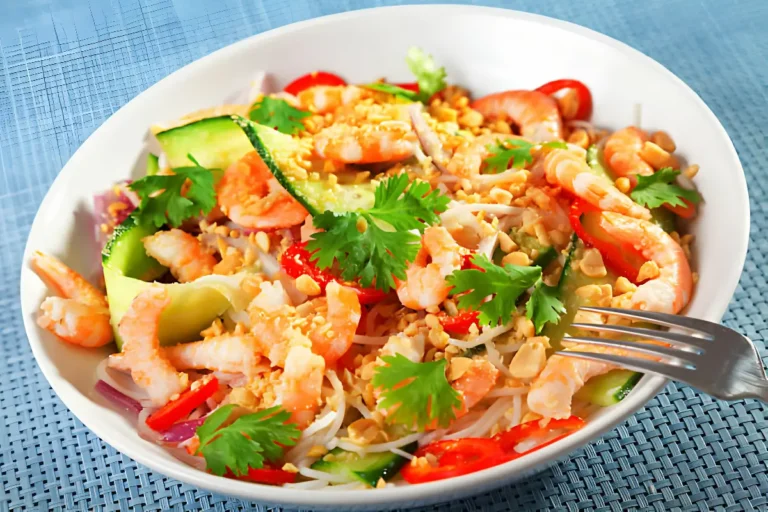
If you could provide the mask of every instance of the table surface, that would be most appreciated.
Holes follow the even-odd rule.
[[[210,494],[148,470],[101,442],[72,415],[51,390],[34,361],[23,330],[18,297],[18,282],[22,251],[33,217],[50,183],[77,147],[117,109],[167,74],[204,55],[247,36],[300,20],[353,9],[400,3],[386,0],[28,0],[24,2],[5,0],[0,19],[0,276],[4,292],[0,299],[0,358],[8,363],[0,393],[0,510],[267,510],[262,505]],[[754,401],[726,403],[702,395],[685,386],[672,384],[620,427],[553,468],[502,490],[426,510],[768,510],[768,423],[764,406]],[[489,1],[475,3],[532,11],[584,25],[624,41],[664,64],[697,91],[721,120],[735,144],[747,174],[752,213],[751,242],[743,277],[723,322],[751,336],[765,357],[768,232],[766,187],[762,182],[768,159],[766,132],[768,113],[768,2],[764,0],[655,0]]]

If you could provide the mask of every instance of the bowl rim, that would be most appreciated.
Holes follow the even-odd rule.
[[[472,489],[486,491],[537,471],[594,441],[626,420],[664,388],[668,380],[658,376],[645,375],[633,393],[601,417],[589,423],[587,427],[559,442],[516,460],[478,472],[454,478],[423,484],[372,490],[344,491],[310,490],[275,487],[223,478],[200,471],[179,461],[179,467],[168,467],[151,454],[132,454],[133,441],[123,439],[91,421],[90,411],[78,406],[73,408],[72,390],[64,385],[66,381],[57,375],[56,367],[46,356],[41,345],[33,315],[21,300],[24,326],[34,357],[55,393],[75,416],[98,437],[121,453],[163,475],[217,493],[265,502],[304,506],[332,507],[337,506],[395,506],[410,502],[426,503],[443,501],[453,496],[475,494]],[[405,16],[422,15],[427,11],[439,10],[449,15],[480,14],[523,21],[557,28],[608,46],[643,64],[665,79],[675,82],[690,96],[716,126],[727,145],[733,165],[736,169],[737,190],[745,199],[734,205],[735,215],[746,228],[744,235],[732,248],[735,263],[723,277],[722,293],[711,301],[704,318],[714,321],[721,320],[736,289],[746,258],[749,237],[750,211],[745,175],[733,143],[719,120],[694,90],[660,63],[628,45],[591,29],[570,22],[536,14],[494,7],[446,4],[426,5],[422,4],[361,9],[314,18],[278,27],[233,43],[191,62],[154,84],[121,107],[100,126],[119,123],[130,104],[139,103],[152,88],[162,88],[211,63],[256,42],[265,43],[275,37],[298,32],[306,28],[330,22],[347,21],[369,17],[383,10],[398,10]],[[31,276],[24,271],[34,250],[30,245],[31,234],[39,228],[41,208],[55,196],[70,173],[65,171],[98,133],[98,128],[78,148],[59,173],[41,202],[30,230],[24,252],[20,284],[20,297],[24,297]]]

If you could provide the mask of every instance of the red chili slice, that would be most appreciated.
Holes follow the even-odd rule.
[[[504,461],[499,457],[499,446],[495,440],[483,438],[465,438],[461,439],[437,441],[421,448],[413,455],[418,458],[426,457],[428,454],[436,458],[436,465],[432,465],[422,459],[405,465],[401,471],[403,478],[408,482],[414,484],[439,480],[467,474],[494,466]]]
[[[544,84],[535,90],[551,96],[564,89],[572,89],[576,91],[578,97],[579,105],[576,113],[573,119],[580,120],[586,120],[590,117],[592,109],[592,96],[589,88],[580,81],[573,79],[560,79]]]
[[[472,324],[477,325],[479,316],[479,312],[475,311],[464,310],[453,316],[449,316],[443,312],[437,316],[444,330],[448,333],[454,335],[461,335],[468,334]]]
[[[202,378],[201,385],[191,388],[181,394],[177,399],[170,402],[150,415],[146,420],[147,426],[156,431],[164,431],[170,428],[173,424],[189,415],[192,411],[201,405],[218,390],[218,381],[215,376],[211,375]]]
[[[563,438],[580,429],[586,424],[584,420],[576,416],[571,416],[565,419],[553,419],[546,422],[542,420],[535,420],[520,424],[505,432],[497,434],[493,439],[497,442],[500,448],[507,456],[506,460],[510,460],[532,452],[545,447]],[[520,442],[536,438],[543,438],[556,430],[565,430],[564,433],[546,441],[529,450],[522,452],[517,452],[515,449]]]
[[[343,86],[347,84],[342,78],[332,73],[321,71],[314,71],[298,78],[293,81],[284,88],[284,91],[293,95],[296,95],[300,92],[311,87],[322,85],[329,86]]]

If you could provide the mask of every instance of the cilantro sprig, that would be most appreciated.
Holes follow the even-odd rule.
[[[373,387],[382,389],[381,398],[378,408],[391,411],[387,415],[388,421],[409,426],[417,426],[421,431],[435,422],[441,427],[447,427],[455,417],[455,410],[462,405],[458,392],[452,388],[445,375],[446,363],[445,359],[428,362],[413,362],[401,354],[381,357],[385,364],[376,367],[372,381]]]
[[[636,202],[648,208],[656,208],[666,204],[673,206],[687,206],[683,199],[696,203],[701,202],[701,197],[697,191],[686,189],[674,183],[680,172],[669,167],[665,167],[648,176],[637,175],[637,184],[630,194],[630,197]]]
[[[487,148],[490,154],[484,161],[486,164],[485,172],[494,174],[506,171],[510,165],[514,168],[520,169],[533,162],[532,150],[538,146],[550,148],[567,149],[567,145],[561,141],[553,141],[535,144],[522,139],[511,139],[511,138],[488,145]]]
[[[456,270],[447,279],[448,284],[453,286],[451,293],[458,296],[458,308],[479,311],[479,323],[483,325],[494,326],[507,323],[511,320],[512,313],[516,308],[516,302],[523,293],[538,282],[542,274],[541,268],[537,266],[520,266],[508,264],[503,266],[496,265],[484,255],[478,254],[472,257],[471,263],[481,269]]]
[[[213,473],[220,476],[225,474],[228,470],[237,476],[247,475],[249,468],[257,469],[263,467],[265,461],[271,462],[280,460],[284,453],[284,447],[295,445],[301,433],[295,424],[286,424],[291,415],[279,407],[274,407],[240,417],[226,427],[221,428],[230,416],[235,405],[231,404],[220,408],[208,416],[205,421],[196,431],[200,444],[196,454],[202,454],[206,461],[207,468]]]
[[[431,56],[418,47],[411,47],[406,54],[406,63],[416,79],[418,86],[418,93],[393,84],[383,83],[374,83],[365,85],[366,88],[391,94],[410,101],[419,101],[425,103],[435,94],[447,88],[445,67],[439,67]]]
[[[214,178],[211,170],[203,168],[191,154],[187,156],[194,166],[175,168],[172,175],[160,175],[146,176],[130,184],[129,188],[138,194],[141,201],[139,205],[132,215],[136,220],[138,224],[159,227],[168,224],[177,228],[186,219],[210,212],[216,203],[216,197],[214,185]],[[188,181],[189,187],[182,190]]]
[[[535,286],[530,298],[526,304],[526,317],[533,321],[536,333],[539,333],[547,323],[558,324],[562,315],[566,312],[566,308],[560,299],[562,292],[563,284],[567,275],[570,271],[570,263],[574,255],[578,240],[578,236],[574,233],[571,239],[567,255],[558,282],[556,286],[552,286],[546,285],[541,278]]]
[[[405,173],[381,182],[376,188],[374,205],[371,209],[340,213],[326,211],[312,218],[314,226],[324,231],[313,234],[306,248],[313,252],[312,260],[321,268],[328,268],[336,264],[341,270],[341,277],[346,280],[360,279],[361,286],[368,287],[373,284],[385,292],[394,287],[394,277],[405,280],[405,272],[408,262],[413,261],[419,249],[420,237],[410,230],[421,232],[429,225],[439,221],[438,213],[445,211],[449,200],[436,190],[430,191],[429,183],[416,181],[411,184]]]
[[[305,128],[301,120],[311,115],[312,113],[300,110],[291,106],[286,100],[264,96],[252,106],[249,116],[252,121],[268,126],[270,126],[285,134],[292,135],[301,131]]]

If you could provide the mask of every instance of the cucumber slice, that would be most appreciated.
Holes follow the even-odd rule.
[[[225,169],[233,162],[238,160],[253,149],[248,139],[229,116],[216,117],[203,119],[189,124],[161,132],[156,135],[166,155],[171,168],[186,167],[195,164],[187,157],[191,153],[201,166],[210,169]]]
[[[289,167],[276,156],[296,154],[300,149],[296,140],[269,127],[254,123],[240,116],[232,116],[240,127],[269,169],[281,185],[314,216],[326,211],[343,212],[361,209],[367,209],[373,206],[375,198],[374,194],[375,186],[372,182],[361,184],[332,184],[327,177],[322,177],[318,180],[309,180],[302,177],[293,176],[287,171]]]
[[[147,158],[147,175],[152,176],[156,175],[159,171],[159,160],[158,156],[150,153]]]
[[[371,453],[362,456],[356,453],[336,448],[311,465],[311,469],[322,471],[347,478],[351,481],[357,480],[374,488],[381,477],[386,481],[395,476],[406,463],[407,459],[391,452]],[[414,454],[419,444],[415,442],[401,448],[406,452]]]
[[[634,371],[622,369],[617,369],[591,379],[575,394],[575,398],[586,401],[599,406],[609,406],[617,403],[627,396],[641,378],[642,374]]]
[[[677,216],[671,211],[663,207],[650,209],[651,215],[651,221],[661,227],[665,232],[670,233],[677,230]]]
[[[156,260],[146,254],[142,239],[153,234],[158,230],[153,226],[139,226],[133,217],[129,216],[116,228],[102,251],[102,263],[104,267],[109,267],[125,276],[145,281],[151,281],[163,275],[168,270]]]

